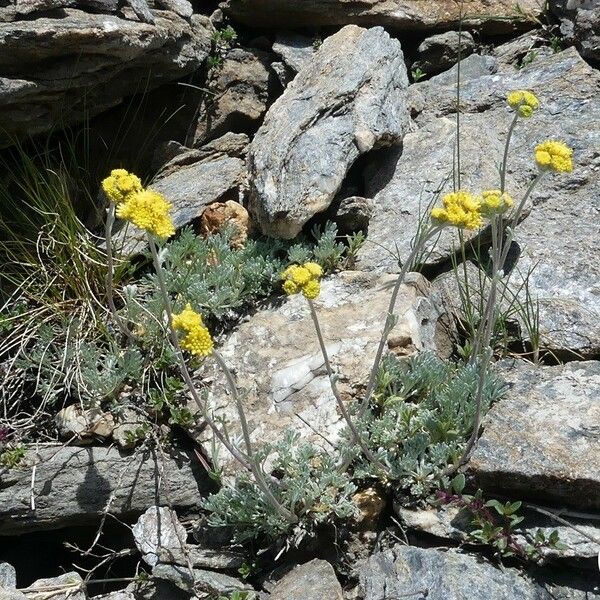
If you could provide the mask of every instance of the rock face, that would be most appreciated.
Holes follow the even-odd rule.
[[[176,228],[182,227],[201,217],[204,208],[214,202],[222,200],[238,200],[240,193],[246,182],[246,166],[243,158],[245,145],[249,141],[246,135],[227,134],[221,138],[214,140],[201,150],[184,150],[166,165],[165,169],[149,187],[164,195],[173,206],[171,213]],[[143,250],[146,246],[146,233],[133,226],[127,226],[114,236],[115,244],[125,254],[130,255]]]
[[[392,598],[414,597],[418,599],[437,600],[538,600],[595,600],[600,597],[593,590],[593,584],[584,585],[585,589],[566,590],[558,586],[540,584],[522,576],[520,571],[510,568],[499,569],[488,562],[453,550],[443,551],[406,546],[396,546],[390,549],[372,556],[359,568],[360,584],[359,599],[364,600],[385,600]]]
[[[382,25],[392,30],[409,31],[428,29],[442,30],[457,26],[461,17],[461,3],[454,0],[437,0],[433,3],[420,0],[227,0],[221,4],[225,11],[245,24],[263,27],[308,27],[344,25],[352,23],[365,26]],[[497,0],[492,3],[485,0],[466,0],[462,11],[464,25],[478,25],[487,31],[495,33],[509,31],[517,27],[531,28],[532,24],[518,15],[512,0]],[[543,15],[543,6],[535,0],[525,0],[519,3],[522,9],[534,18]]]
[[[285,430],[291,428],[318,444],[321,439],[314,431],[334,442],[343,424],[333,397],[307,303],[302,296],[292,296],[280,307],[259,311],[239,327],[222,346],[221,353],[234,373],[243,398],[252,439],[261,444],[280,440]],[[338,384],[343,398],[347,401],[365,385],[384,322],[394,277],[347,271],[323,280],[321,296],[316,302],[319,318],[330,360],[340,379]],[[398,323],[390,335],[389,344],[391,351],[401,355],[423,350],[433,350],[443,354],[450,349],[442,324],[442,315],[425,279],[415,274],[408,284],[402,286],[395,312],[398,316]],[[225,419],[231,437],[239,434],[237,413],[220,370],[211,361],[204,376],[213,381],[209,401],[215,414]],[[219,459],[224,462],[231,459],[223,448]],[[206,439],[207,449],[211,442]]]
[[[360,155],[374,148],[394,143],[402,138],[408,125],[408,113],[405,99],[407,84],[406,69],[400,44],[379,27],[368,30],[349,25],[327,39],[269,110],[262,125],[251,144],[249,154],[249,168],[251,176],[251,208],[263,233],[284,238],[294,238],[310,218],[328,207],[342,183],[349,168]]]
[[[561,544],[561,548],[548,548],[542,549],[543,557],[555,559],[596,559],[598,552],[598,543],[594,543],[590,538],[600,540],[600,528],[596,522],[575,521],[570,515],[569,518],[578,530],[559,523],[551,518],[530,510],[519,511],[525,518],[523,522],[515,528],[514,536],[516,541],[524,547],[534,539],[537,531],[541,529],[547,540],[554,530],[558,532]],[[468,532],[475,528],[467,511],[451,506],[443,506],[437,509],[410,510],[397,505],[397,513],[403,523],[407,528],[430,534],[443,539],[451,539],[463,543],[469,541]]]
[[[211,92],[204,109],[200,115],[194,139],[194,146],[198,147],[208,140],[221,136],[227,132],[247,133],[256,129],[267,109],[274,76],[270,68],[270,57],[268,53],[253,49],[235,48],[230,51],[207,84]]]
[[[551,0],[549,4],[552,11],[561,21],[560,31],[568,43],[574,43],[585,58],[595,61],[600,61],[600,5],[593,0]]]
[[[323,560],[316,559],[296,567],[277,582],[270,595],[270,600],[342,600],[343,598],[341,586],[331,565]]]
[[[152,505],[171,502],[173,506],[186,511],[196,510],[203,492],[208,489],[208,482],[198,466],[185,455],[173,459],[163,453],[152,455],[147,452],[136,452],[130,455],[124,455],[114,448],[97,447],[91,448],[63,447],[40,447],[38,453],[31,447],[22,465],[3,475],[3,484],[0,490],[0,535],[9,535],[43,529],[55,529],[76,524],[95,523],[109,504],[110,513],[123,519],[142,512]],[[33,465],[36,465],[33,494],[31,490]],[[162,485],[157,487],[157,478],[162,478]]]
[[[48,130],[54,126],[80,122],[121,102],[124,97],[149,89],[192,72],[202,64],[210,49],[211,26],[205,17],[194,16],[188,21],[171,11],[156,11],[153,24],[137,21],[132,12],[126,13],[133,18],[122,18],[114,14],[91,13],[69,8],[36,19],[29,15],[26,20],[15,14],[13,20],[2,20],[2,12],[11,10],[0,5],[0,132],[0,147],[8,144],[12,136],[21,137]]]
[[[509,364],[501,373],[510,386],[507,395],[491,408],[484,422],[484,431],[468,467],[478,486],[487,491],[515,492],[518,496],[541,497],[560,503],[583,508],[600,508],[600,443],[600,361],[570,362],[563,366],[547,367],[535,367],[526,363]]]
[[[412,66],[413,70],[417,68],[430,75],[443,71],[449,68],[458,61],[459,52],[462,58],[464,58],[472,53],[474,48],[474,41],[472,35],[468,32],[450,31],[428,37],[418,46],[416,59]]]
[[[315,51],[314,43],[309,37],[297,34],[278,34],[272,48],[273,52],[281,58],[285,65],[297,73],[305,66],[309,63]]]
[[[505,94],[511,89],[530,89],[540,97],[541,107],[531,119],[519,123],[515,131],[508,164],[508,191],[518,199],[535,174],[533,148],[544,138],[562,139],[574,149],[575,171],[570,175],[547,175],[534,192],[531,214],[517,227],[515,240],[520,250],[520,257],[511,279],[511,287],[522,302],[526,301],[523,279],[531,269],[529,293],[540,302],[540,329],[545,347],[558,351],[571,351],[586,357],[597,356],[600,351],[600,307],[598,282],[600,278],[600,228],[596,219],[600,206],[600,179],[597,175],[600,161],[594,149],[600,145],[600,74],[583,61],[574,49],[537,60],[519,71],[477,75],[463,82],[461,88],[461,141],[462,187],[475,191],[498,186],[497,168],[510,118],[505,102]],[[397,262],[379,247],[398,248],[401,257],[406,257],[410,241],[416,230],[420,212],[441,194],[451,190],[454,141],[456,131],[455,104],[455,86],[449,82],[445,86],[443,74],[424,83],[411,86],[411,102],[418,129],[405,136],[402,151],[390,156],[373,181],[374,212],[369,225],[369,238],[376,244],[365,244],[358,263],[364,268],[397,270]],[[444,262],[458,241],[448,229],[430,258],[431,262]],[[415,164],[419,174],[415,178]]]

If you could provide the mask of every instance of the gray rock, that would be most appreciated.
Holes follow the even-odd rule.
[[[529,286],[531,297],[540,301],[540,326],[545,346],[558,351],[571,351],[585,357],[597,356],[600,351],[600,228],[597,217],[600,206],[600,160],[593,149],[600,145],[600,74],[584,62],[573,48],[539,60],[517,72],[485,75],[464,81],[461,87],[461,143],[462,187],[478,191],[498,186],[497,165],[501,159],[506,132],[511,116],[506,107],[505,98],[507,92],[514,89],[532,89],[541,99],[541,107],[531,119],[519,123],[515,131],[508,164],[508,191],[518,200],[536,172],[533,157],[534,145],[547,138],[561,139],[574,148],[575,172],[567,175],[547,175],[533,193],[531,214],[517,227],[515,240],[520,249],[520,257],[510,285],[522,302],[527,301],[522,280],[532,268]],[[440,85],[436,76],[430,81],[411,86],[411,101],[418,128],[404,137],[402,152],[391,153],[367,187],[367,194],[373,197],[375,209],[369,225],[369,238],[374,244],[365,243],[359,257],[359,265],[364,268],[394,271],[398,268],[394,257],[378,248],[377,243],[393,251],[397,247],[402,258],[407,256],[411,239],[415,235],[421,211],[440,195],[452,189],[452,168],[456,126],[454,85]],[[429,259],[429,263],[444,263],[458,244],[455,232],[447,229]],[[415,176],[415,165],[419,165],[419,175]]]
[[[530,63],[539,58],[552,55],[554,52],[551,47],[547,46],[543,37],[539,35],[536,31],[531,32],[527,32],[505,43],[495,47],[492,51],[493,56],[497,58],[500,68],[504,69],[507,68],[514,69]]]
[[[400,43],[392,38],[380,27],[367,30],[349,25],[327,39],[269,110],[262,125],[251,144],[249,154],[249,168],[251,176],[250,206],[263,233],[284,238],[293,238],[313,215],[326,209],[332,201],[352,163],[362,154],[377,147],[388,145],[401,139],[406,130],[408,118],[405,96],[408,82]]]
[[[270,600],[343,600],[342,588],[331,565],[325,560],[315,559],[307,563],[297,566],[276,583],[270,594]]]
[[[242,155],[241,141],[247,141],[247,137],[228,134],[226,142],[221,147],[215,141],[203,150],[192,150],[179,155],[169,163],[149,187],[164,195],[173,206],[171,213],[176,229],[182,227],[199,218],[207,205],[217,201],[239,200],[241,190],[245,187],[247,174],[245,160],[238,155]],[[143,251],[147,244],[146,233],[131,225],[123,228],[114,236],[115,246],[125,254],[130,255]],[[238,156],[226,154],[230,151]]]
[[[244,401],[252,440],[262,443],[280,441],[285,430],[293,429],[317,444],[324,444],[316,431],[334,444],[344,424],[333,397],[307,303],[303,297],[296,295],[287,299],[281,306],[258,311],[236,329],[223,344],[220,351],[234,373]],[[334,370],[339,376],[339,389],[344,400],[349,401],[363,388],[371,367],[386,315],[394,276],[346,271],[325,279],[322,283],[321,295],[315,302],[325,342]],[[398,355],[407,355],[424,350],[436,351],[446,357],[451,350],[451,345],[443,328],[443,316],[438,306],[438,298],[430,293],[430,286],[423,277],[414,273],[401,288],[395,310],[399,320],[389,338],[388,349]],[[208,361],[197,376],[213,382],[208,399],[211,409],[224,420],[232,438],[240,434],[237,413],[222,374],[213,361]],[[232,462],[227,452],[222,450],[219,455],[223,466],[231,466]],[[210,433],[206,431],[201,436],[207,448],[211,447]]]
[[[419,69],[428,74],[434,74],[445,70],[451,67],[457,62],[459,55],[463,58],[467,57],[473,52],[475,45],[472,35],[466,31],[449,31],[443,33],[434,35],[427,38],[421,43],[417,49],[415,60],[412,66],[413,69]]]
[[[242,566],[246,559],[245,555],[237,552],[226,550],[217,550],[204,548],[192,545],[187,545],[183,548],[158,548],[158,558],[161,563],[173,564],[187,567],[189,563],[194,567],[211,570],[235,570]]]
[[[6,589],[0,586],[0,600],[27,600],[27,596],[20,591],[13,589]]]
[[[153,569],[152,573],[154,577],[171,582],[179,588],[187,592],[205,592],[211,594],[230,594],[236,591],[247,591],[253,593],[254,589],[249,585],[228,575],[194,568],[191,572],[187,567],[159,563]],[[248,600],[252,599],[254,595],[249,595]]]
[[[16,571],[14,567],[10,564],[4,561],[0,561],[0,588],[8,589],[12,589],[16,588]]]
[[[157,4],[166,10],[169,10],[179,15],[184,18],[189,19],[193,14],[193,8],[191,2],[188,0],[155,0]]]
[[[574,43],[584,57],[595,61],[600,61],[600,5],[594,0],[550,0],[550,9],[561,21],[560,31],[567,43]]]
[[[125,5],[129,6],[132,10],[135,15],[141,22],[151,24],[155,24],[156,20],[148,5],[148,0],[125,0]]]
[[[524,547],[533,540],[538,530],[542,531],[547,539],[554,530],[558,532],[560,541],[565,547],[542,549],[543,556],[548,559],[595,559],[600,551],[600,527],[597,522],[574,519],[567,515],[566,519],[572,522],[579,531],[532,510],[523,509],[519,511],[526,519],[514,529],[515,540]],[[414,510],[395,505],[396,512],[405,526],[411,529],[430,534],[443,539],[455,540],[463,543],[469,541],[468,532],[474,529],[467,511],[451,506],[444,506],[437,508]],[[598,543],[593,542],[590,538],[598,540]]]
[[[282,58],[283,62],[294,71],[298,72],[309,63],[315,51],[313,40],[309,37],[298,34],[289,33],[277,35],[276,40],[272,47],[273,52]]]
[[[370,219],[373,212],[373,200],[357,196],[351,196],[342,199],[338,202],[334,200],[334,204],[329,208],[334,208],[334,213],[332,217],[338,228],[339,234],[349,234],[360,231],[367,232]]]
[[[158,562],[161,551],[178,553],[184,551],[187,535],[186,530],[179,521],[175,512],[165,507],[151,506],[138,519],[132,530],[135,543],[147,564],[154,567]]]
[[[80,122],[118,104],[126,97],[139,92],[136,83],[143,79],[149,90],[165,82],[180,78],[194,71],[202,64],[209,52],[212,27],[206,18],[197,15],[189,22],[170,11],[157,11],[154,24],[121,18],[112,14],[94,14],[67,8],[59,16],[4,22],[0,19],[0,138],[0,147],[8,145],[12,137],[28,136],[57,126]]]
[[[267,109],[270,98],[270,89],[274,75],[270,68],[271,57],[269,53],[254,49],[234,48],[228,52],[219,68],[214,70],[212,78],[206,84],[214,95],[200,113],[194,139],[194,147],[200,146],[208,140],[221,136],[228,132],[245,132],[257,127]]]
[[[209,486],[208,480],[195,461],[184,455],[174,458],[141,450],[129,455],[122,454],[115,448],[41,446],[37,452],[31,447],[21,465],[3,475],[3,485],[0,491],[0,535],[12,535],[35,530],[54,529],[72,525],[96,523],[109,503],[110,513],[120,518],[127,518],[142,513],[148,506],[168,503],[184,511],[191,512],[197,509],[203,493]],[[32,467],[35,463],[36,468],[33,486],[34,509],[32,509]]]
[[[254,27],[330,27],[338,25],[355,24],[366,26],[381,25],[391,30],[404,31],[449,29],[458,26],[461,16],[461,5],[453,0],[438,0],[430,2],[418,0],[336,0],[225,0],[222,4],[224,10],[237,20]],[[531,23],[519,16],[512,0],[495,0],[492,11],[487,0],[470,0],[462,13],[463,26],[483,28],[486,32],[495,33],[511,31],[517,28],[531,28]],[[535,0],[524,0],[518,4],[527,13],[539,18],[543,13],[543,6]]]
[[[19,15],[26,15],[37,12],[41,12],[72,7],[76,4],[76,0],[16,0],[15,4],[16,14]]]
[[[484,422],[484,430],[476,450],[469,463],[469,471],[474,477],[477,485],[487,492],[514,493],[520,497],[533,497],[586,509],[600,507],[600,473],[597,467],[600,462],[599,426],[600,420],[600,361],[573,362],[560,366],[537,367],[525,362],[508,363],[500,373],[510,386],[506,395],[491,408]]]
[[[87,595],[85,585],[79,573],[75,572],[69,572],[54,578],[37,579],[31,586],[22,590],[27,598],[34,600],[50,597],[53,600],[87,600]],[[49,588],[53,594],[49,595]]]
[[[386,600],[412,594],[415,599],[440,600],[522,600],[556,600],[569,598],[573,600],[595,600],[599,597],[592,581],[582,584],[583,589],[564,589],[558,586],[536,582],[512,567],[499,569],[483,559],[461,553],[455,550],[443,551],[405,546],[396,546],[391,549],[376,554],[359,566],[360,587],[359,598],[363,600]]]
[[[92,600],[190,600],[190,595],[168,582],[160,580],[152,580],[154,581],[134,582],[129,585],[123,590],[99,596],[94,596]]]
[[[279,61],[271,62],[271,68],[276,75],[282,88],[286,88],[289,83],[294,79],[295,73],[288,67],[284,63]]]

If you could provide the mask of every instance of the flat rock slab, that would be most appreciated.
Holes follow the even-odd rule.
[[[250,207],[263,233],[277,237],[292,239],[312,216],[328,208],[351,166],[358,157],[376,147],[388,145],[403,138],[409,121],[406,102],[407,74],[400,42],[391,38],[380,26],[367,30],[354,26],[347,26],[325,40],[316,53],[310,58],[284,92],[268,110],[264,121],[253,140],[249,149],[250,193]]]
[[[123,18],[108,14],[94,14],[68,8],[58,12],[55,17],[0,22],[0,147],[11,144],[11,136],[28,136],[62,125],[80,122],[121,102],[123,98],[156,87],[162,83],[183,77],[199,68],[210,51],[211,26],[207,18],[195,15],[189,21],[170,11],[157,11],[153,24]]]
[[[562,524],[551,518],[531,510],[524,509],[518,512],[526,518],[514,529],[515,540],[524,547],[533,540],[538,530],[542,530],[547,540],[554,530],[558,532],[563,547],[542,549],[544,557],[550,559],[596,559],[600,548],[600,526],[597,521],[576,520],[570,516],[567,517],[578,530]],[[464,543],[470,540],[468,532],[476,528],[471,522],[471,518],[468,511],[452,506],[444,506],[436,508],[413,510],[397,506],[396,512],[405,526],[414,530],[427,533],[443,539],[450,539]],[[598,540],[597,544],[592,539]]]
[[[525,362],[507,363],[500,373],[510,386],[507,394],[492,407],[484,422],[484,430],[468,467],[476,482],[484,491],[538,498],[584,509],[599,509],[600,504],[600,361],[570,362],[562,366],[537,367]]]
[[[390,549],[372,556],[359,567],[360,589],[359,596],[360,600],[385,600],[408,597],[419,600],[597,600],[600,596],[593,582],[578,582],[578,588],[567,589],[561,586],[545,584],[526,577],[522,572],[512,568],[499,569],[483,559],[453,550],[443,551],[406,546],[396,546]]]
[[[366,26],[381,25],[391,30],[403,31],[428,30],[444,30],[458,25],[461,20],[461,3],[454,0],[425,1],[421,0],[227,0],[221,4],[226,12],[247,25],[262,27],[308,27],[344,25],[351,23]],[[495,0],[492,5],[488,0],[465,0],[462,13],[464,26],[479,26],[490,32],[497,33],[511,31],[518,27],[531,28],[531,23],[523,20],[516,11],[513,0]],[[537,17],[543,15],[543,6],[535,0],[523,0],[518,4],[525,12]]]
[[[307,302],[300,294],[289,298],[280,306],[259,311],[242,324],[223,344],[221,352],[234,374],[242,394],[252,439],[260,443],[279,441],[287,428],[299,431],[304,438],[323,444],[323,440],[315,432],[334,442],[343,425],[332,393]],[[384,323],[395,276],[346,271],[323,280],[321,296],[315,303],[325,342],[334,370],[339,376],[339,389],[345,401],[349,401],[365,387]],[[398,321],[389,338],[390,349],[401,356],[427,349],[447,356],[451,347],[442,324],[443,316],[426,280],[415,273],[401,288],[395,310]],[[235,405],[228,393],[224,377],[213,361],[207,361],[201,376],[213,382],[209,392],[209,402],[214,413],[225,420],[231,438],[240,433]],[[221,461],[230,460],[224,449],[220,454]],[[206,438],[206,447],[210,448],[211,440]]]
[[[547,138],[561,139],[574,148],[575,171],[571,174],[547,175],[533,193],[530,213],[517,228],[515,239],[520,255],[509,286],[522,302],[527,302],[523,281],[529,273],[529,294],[540,304],[540,328],[546,348],[569,351],[587,358],[600,354],[600,158],[596,149],[600,146],[600,73],[591,67],[572,49],[538,60],[517,72],[489,73],[466,80],[461,87],[461,133],[462,187],[478,192],[498,186],[497,166],[501,160],[503,146],[511,115],[506,106],[506,92],[515,89],[530,89],[540,97],[541,106],[531,119],[520,121],[516,128],[509,158],[507,183],[509,192],[518,200],[536,173],[533,155],[534,145]],[[443,81],[444,73],[428,82],[411,86],[411,103],[418,114],[416,120],[417,130],[405,136],[402,151],[390,156],[371,181],[374,194],[374,211],[369,224],[368,241],[361,251],[358,264],[361,268],[398,271],[397,260],[378,245],[397,251],[405,259],[421,215],[429,202],[453,188],[452,168],[456,125],[454,84]],[[436,249],[429,257],[429,263],[444,263],[459,243],[455,232],[448,229],[444,232]],[[416,175],[414,165],[420,165]]]
[[[184,454],[175,458],[139,450],[131,454],[123,454],[113,447],[69,447],[43,446],[36,452],[34,447],[29,447],[22,465],[4,474],[0,483],[0,535],[11,535],[42,529],[53,529],[80,524],[95,524],[109,505],[109,512],[120,518],[128,518],[145,511],[149,506],[163,504],[189,512],[197,509],[203,493],[210,486],[202,468]],[[31,470],[35,464],[35,474]]]
[[[342,588],[330,563],[319,559],[315,559],[307,563],[297,566],[276,583],[269,596],[270,600],[343,600]]]

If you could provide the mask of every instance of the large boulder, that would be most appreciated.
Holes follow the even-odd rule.
[[[106,510],[121,519],[143,513],[149,506],[169,503],[174,507],[190,512],[197,510],[203,493],[211,486],[197,463],[186,455],[172,457],[164,453],[138,450],[131,454],[123,454],[114,447],[74,447],[44,446],[37,449],[30,447],[22,464],[3,475],[0,491],[0,535],[11,535],[44,529],[55,529],[78,524],[95,524]]]
[[[341,185],[348,170],[359,156],[375,148],[400,141],[406,131],[409,119],[405,96],[408,83],[402,50],[399,41],[392,39],[380,26],[367,30],[354,26],[347,26],[326,40],[268,111],[264,121],[251,144],[249,154],[249,167],[251,178],[251,208],[263,233],[284,238],[294,238],[309,219],[329,206]]]
[[[2,8],[0,2],[0,147],[8,145],[14,137],[22,137],[48,130],[54,127],[80,122],[121,102],[125,97],[151,89],[165,82],[180,78],[200,67],[210,51],[211,26],[207,18],[196,15],[187,20],[172,11],[153,11],[153,23],[140,22],[131,11],[125,11],[126,18],[111,12],[89,13],[72,7],[48,13],[7,16],[11,8]]]
[[[531,119],[520,121],[515,130],[508,163],[508,191],[518,200],[536,173],[533,151],[536,144],[547,138],[561,139],[574,149],[575,171],[571,174],[547,175],[533,193],[530,213],[516,229],[515,240],[520,257],[509,284],[522,303],[528,302],[527,294],[540,305],[539,327],[548,348],[590,357],[600,353],[600,303],[598,289],[600,278],[600,232],[597,216],[600,206],[599,162],[596,150],[600,145],[600,73],[592,68],[572,49],[537,60],[522,69],[492,73],[472,69],[470,78],[461,84],[461,186],[475,191],[498,187],[497,166],[501,160],[505,137],[511,117],[506,105],[506,92],[515,89],[530,89],[540,97],[541,106]],[[374,199],[374,211],[369,224],[369,243],[364,245],[359,257],[360,267],[392,271],[399,269],[395,251],[404,259],[407,255],[420,218],[429,203],[452,189],[456,126],[456,89],[452,78],[442,74],[424,83],[411,86],[411,102],[418,128],[405,136],[402,151],[390,155],[367,185],[367,191]],[[455,230],[447,229],[428,259],[430,263],[446,263],[459,244]],[[529,275],[528,288],[522,281]],[[394,252],[381,251],[381,245]],[[465,60],[474,63],[474,55]],[[492,66],[495,59],[486,57]]]
[[[484,431],[468,466],[478,486],[487,492],[512,493],[521,497],[530,497],[587,509],[600,509],[600,446],[598,442],[600,417],[600,361],[570,362],[560,366],[536,366],[523,362],[509,363],[501,374],[509,385],[508,393],[491,408],[484,422]]]
[[[468,0],[463,3],[452,0],[425,1],[421,0],[225,0],[221,5],[228,14],[247,25],[263,27],[329,27],[337,25],[356,24],[364,26],[382,25],[388,29],[397,31],[440,30],[456,27],[462,19],[463,25],[481,27],[489,33],[501,33],[520,28],[531,28],[534,23],[533,19],[543,14],[543,4],[536,0],[520,0],[519,7],[523,10],[519,11],[513,0],[496,0],[492,3],[487,0]]]
[[[258,311],[239,327],[223,344],[221,352],[234,374],[242,394],[252,439],[260,444],[279,441],[287,429],[299,430],[306,439],[322,444],[322,436],[335,443],[344,424],[332,393],[307,302],[300,294],[289,298],[280,306]],[[315,302],[325,342],[332,365],[339,378],[338,385],[344,401],[349,402],[363,390],[367,380],[387,313],[390,294],[395,281],[395,276],[346,271],[323,281],[321,295]],[[425,279],[415,273],[401,288],[395,310],[399,320],[389,336],[388,349],[400,356],[429,349],[447,357],[451,350],[438,300]],[[208,361],[202,374],[204,379],[212,382],[208,401],[214,413],[224,420],[231,438],[240,435],[240,429],[235,404],[229,394],[224,376],[213,361]],[[224,449],[219,455],[222,462],[230,460]],[[203,437],[207,448],[211,447],[210,437]]]

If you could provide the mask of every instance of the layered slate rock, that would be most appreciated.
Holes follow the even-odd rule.
[[[519,15],[512,0],[497,0],[492,3],[486,0],[467,0],[463,3],[452,0],[423,1],[419,0],[226,0],[221,4],[227,13],[247,25],[262,27],[310,27],[355,24],[366,26],[381,25],[391,30],[401,31],[430,30],[443,30],[457,26],[462,18],[464,26],[478,26],[491,33],[507,32],[519,28],[531,28],[533,23]],[[522,0],[518,5],[534,18],[543,15],[543,5],[535,0]]]
[[[207,141],[223,135],[228,132],[245,133],[255,130],[266,112],[272,91],[274,75],[270,68],[271,57],[269,53],[254,49],[234,48],[228,52],[222,63],[207,82],[206,87],[210,88],[211,93],[200,113],[194,138],[194,146],[198,147]]]
[[[515,130],[509,156],[507,184],[509,192],[518,200],[536,173],[533,151],[536,144],[547,138],[562,139],[573,148],[575,169],[572,174],[547,175],[533,193],[530,214],[516,229],[515,252],[520,255],[509,284],[522,303],[528,302],[523,280],[529,275],[528,291],[533,301],[539,300],[540,326],[544,346],[559,353],[593,357],[600,353],[600,226],[597,221],[600,208],[600,159],[596,150],[600,145],[600,74],[583,60],[574,48],[537,60],[519,71],[482,74],[473,68],[472,77],[461,84],[461,186],[476,192],[498,186],[497,166],[501,160],[506,133],[512,116],[506,107],[505,96],[511,89],[530,89],[540,97],[541,106],[531,119],[520,121]],[[374,244],[364,244],[358,264],[363,268],[393,271],[399,269],[393,253],[397,247],[401,258],[406,257],[421,214],[428,204],[452,188],[456,126],[454,78],[442,74],[424,83],[411,86],[411,102],[418,129],[405,136],[402,151],[390,156],[370,182],[374,193],[374,212],[369,225],[369,238]],[[458,243],[455,232],[448,229],[429,258],[430,263],[445,263]],[[381,250],[378,243],[392,250],[392,255]]]
[[[120,518],[126,518],[142,512],[152,505],[168,504],[189,512],[197,509],[204,491],[208,489],[208,480],[196,462],[183,453],[175,458],[166,454],[139,450],[131,454],[123,454],[113,447],[73,447],[45,446],[38,449],[29,448],[22,464],[3,475],[0,491],[0,535],[9,535],[43,529],[55,529],[71,525],[96,523],[105,510]]]
[[[526,518],[514,530],[514,539],[525,548],[535,537],[536,533],[541,529],[547,540],[554,531],[558,532],[561,545],[556,548],[542,548],[541,552],[545,558],[558,559],[577,559],[581,560],[596,559],[599,549],[599,543],[594,543],[594,538],[600,542],[600,527],[596,521],[586,521],[584,517],[576,520],[570,514],[568,518],[575,528],[563,524],[550,517],[532,510],[523,509],[518,512]],[[395,509],[403,524],[409,529],[427,533],[442,539],[449,539],[465,543],[473,539],[467,534],[477,528],[472,523],[469,511],[451,506],[426,509],[408,509],[398,505]]]
[[[592,0],[552,0],[549,2],[551,11],[561,20],[560,31],[566,42],[575,44],[583,56],[595,62],[600,62],[600,4]]]
[[[597,600],[600,596],[592,581],[584,582],[571,576],[572,589],[567,589],[559,585],[546,584],[528,577],[515,568],[500,569],[483,559],[453,550],[443,551],[398,545],[388,550],[375,554],[359,566],[359,599],[364,600],[386,600],[393,598],[413,597],[418,599],[437,600],[520,600]]]
[[[264,121],[251,144],[249,154],[249,167],[251,178],[251,209],[263,233],[284,238],[294,238],[310,218],[328,207],[340,187],[349,168],[359,156],[375,148],[393,143],[401,139],[408,125],[408,113],[406,102],[407,75],[400,43],[392,39],[380,26],[367,30],[354,26],[347,26],[326,40],[268,111]]]
[[[425,39],[419,46],[416,53],[416,58],[412,66],[412,70],[419,69],[426,74],[432,75],[450,68],[457,62],[459,55],[464,58],[472,53],[475,45],[472,35],[468,32],[449,31],[443,33],[431,36]]]
[[[129,10],[125,11],[126,18],[110,12],[90,13],[74,8],[23,17],[14,14],[14,20],[0,20],[0,141],[0,147],[9,143],[12,137],[23,137],[59,126],[80,122],[121,102],[125,97],[151,89],[165,82],[180,78],[194,71],[202,64],[209,52],[212,27],[205,17],[195,15],[188,20],[171,11],[153,11],[153,23],[142,22]]]
[[[172,205],[171,215],[176,228],[180,228],[201,217],[205,207],[214,202],[239,199],[241,190],[245,187],[247,170],[244,157],[248,140],[246,134],[227,134],[198,150],[180,148],[177,155],[165,165],[163,170],[149,187],[163,194]],[[146,233],[132,225],[127,225],[114,236],[115,244],[125,254],[129,255],[143,251],[147,244]]]
[[[491,408],[484,422],[484,430],[468,467],[478,486],[486,492],[512,493],[520,497],[546,500],[586,509],[600,509],[600,377],[600,361],[570,362],[560,366],[534,366],[524,362],[508,363],[501,372],[510,387],[506,395]]]
[[[342,588],[335,574],[333,567],[327,561],[315,559],[307,563],[297,566],[276,583],[269,596],[270,600],[343,600]]]
[[[252,439],[259,444],[278,442],[288,428],[297,431],[306,439],[323,444],[323,436],[334,443],[343,425],[329,382],[307,302],[300,294],[287,299],[281,306],[260,310],[241,325],[224,343],[220,350],[234,374],[243,399]],[[396,281],[394,276],[347,271],[324,279],[320,298],[315,302],[327,350],[333,367],[339,378],[338,386],[345,402],[351,401],[365,387],[387,312],[391,289]],[[438,300],[425,279],[415,274],[401,288],[395,311],[398,321],[389,338],[389,350],[401,356],[429,349],[446,357],[451,350]],[[240,429],[236,409],[222,373],[213,361],[207,361],[201,377],[212,382],[208,401],[214,413],[224,420],[231,436],[239,435]],[[219,454],[220,462],[224,463],[231,460],[224,448]],[[208,437],[202,437],[208,449],[213,441]]]

